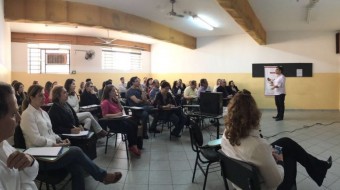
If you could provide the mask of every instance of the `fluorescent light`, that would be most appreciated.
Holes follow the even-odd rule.
[[[214,30],[214,27],[212,26],[207,22],[198,16],[197,15],[193,15],[192,17],[194,22],[201,27],[202,27],[208,30]]]

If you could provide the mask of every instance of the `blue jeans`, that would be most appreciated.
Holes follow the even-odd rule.
[[[69,149],[61,158],[54,162],[49,162],[39,161],[39,170],[44,171],[61,169],[65,169],[69,171],[71,173],[72,179],[72,189],[85,189],[85,185],[83,173],[82,171],[84,170],[92,176],[95,180],[99,181],[103,181],[107,174],[107,172],[101,168],[96,165],[93,161],[89,159],[86,155],[79,147],[71,146]]]

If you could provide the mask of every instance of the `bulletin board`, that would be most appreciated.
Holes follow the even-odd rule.
[[[283,68],[283,73],[285,76],[286,77],[312,77],[313,75],[313,64],[311,63],[265,63],[267,64],[259,63],[253,63],[252,66],[252,77],[264,77],[264,67],[267,66],[282,66]]]

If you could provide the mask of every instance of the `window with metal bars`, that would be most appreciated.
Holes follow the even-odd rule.
[[[105,70],[126,70],[124,71],[133,70],[141,70],[142,68],[141,57],[141,53],[140,51],[124,49],[120,49],[116,48],[118,49],[102,49],[102,69]]]
[[[66,45],[50,44],[28,44],[28,73],[33,74],[46,74],[66,74],[70,73],[70,46]]]

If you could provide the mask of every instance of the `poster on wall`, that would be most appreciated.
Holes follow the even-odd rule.
[[[265,66],[264,69],[264,80],[265,94],[266,96],[270,96],[274,95],[274,90],[272,90],[272,86],[271,85],[274,80],[276,77],[276,72],[275,74],[276,66]]]

